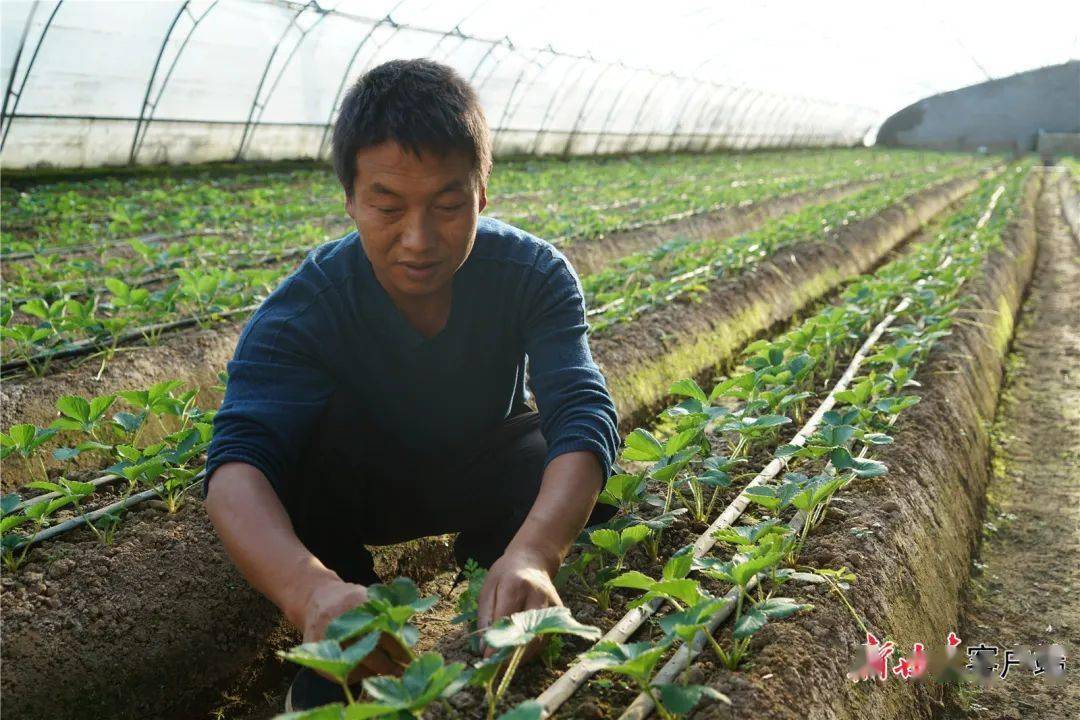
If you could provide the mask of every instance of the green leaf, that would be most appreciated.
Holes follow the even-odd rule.
[[[698,685],[659,684],[654,687],[659,691],[659,699],[664,708],[676,715],[686,715],[694,709],[703,697],[730,705],[731,701],[727,696],[710,687]]]
[[[651,675],[652,671],[667,649],[667,644],[657,645],[651,642],[644,642],[621,644],[610,641],[604,641],[597,644],[592,650],[581,655],[584,666],[593,671],[600,670],[626,675],[641,683],[646,682]]]
[[[639,571],[634,570],[625,572],[608,582],[611,587],[635,589],[643,591],[647,591],[655,585],[656,581],[652,578]]]
[[[685,604],[696,604],[701,598],[701,591],[698,582],[688,578],[664,580],[654,584],[650,591],[651,594],[673,598]]]
[[[823,445],[829,447],[845,446],[854,435],[855,427],[848,425],[830,425],[819,431],[814,439],[815,444]]]
[[[714,615],[724,608],[730,601],[723,598],[707,598],[679,612],[671,613],[659,619],[658,624],[670,641],[676,635],[686,640],[691,640],[696,633],[704,627]]]
[[[592,544],[608,552],[613,555],[619,555],[620,547],[620,538],[617,532],[609,528],[601,528],[590,532],[589,539]]]
[[[675,554],[666,562],[662,572],[662,579],[667,580],[679,579],[687,577],[692,567],[694,557],[689,545],[686,551]]]
[[[277,652],[281,657],[292,662],[333,676],[340,682],[344,682],[365,657],[373,651],[379,641],[379,633],[372,633],[343,649],[336,640],[327,640],[303,644],[290,650]]]
[[[65,416],[84,424],[90,421],[90,417],[91,407],[89,402],[83,398],[78,396],[68,395],[59,398],[56,403],[57,409]]]
[[[834,448],[830,454],[830,461],[839,470],[849,470],[859,477],[874,477],[886,474],[888,470],[885,464],[875,460],[854,458],[846,448]]]
[[[368,609],[367,605],[361,605],[331,620],[324,633],[326,639],[344,643],[372,630],[377,626],[379,615]]]
[[[512,709],[500,715],[496,720],[540,720],[543,713],[543,705],[537,701],[530,699],[520,703]]]
[[[598,628],[580,623],[573,618],[568,608],[558,606],[546,608],[522,611],[500,619],[491,625],[484,634],[484,642],[489,646],[495,648],[514,647],[527,644],[539,635],[562,634],[574,635],[590,640],[595,640],[602,634]]]
[[[50,429],[57,431],[84,431],[85,427],[82,422],[65,417],[54,420],[50,425]]]
[[[363,680],[364,691],[386,709],[404,711],[414,716],[439,697],[454,693],[466,683],[462,677],[465,667],[463,663],[446,664],[438,652],[429,652],[416,659],[406,667],[400,679],[388,676],[373,677]]]
[[[684,379],[676,382],[672,385],[669,391],[671,394],[691,398],[697,400],[703,404],[707,404],[708,400],[707,396],[697,383],[692,379]]]
[[[752,423],[747,423],[744,418],[744,426],[749,425],[756,429],[761,429],[779,426],[791,423],[791,419],[782,415],[763,415],[752,420]]]
[[[670,438],[664,448],[664,454],[668,456],[675,455],[692,443],[701,433],[700,428],[694,427],[680,432],[674,436]]]
[[[774,453],[774,457],[779,458],[788,458],[796,455],[803,449],[802,446],[793,444],[785,444],[777,447]]]
[[[62,447],[54,450],[52,454],[54,459],[58,461],[65,462],[75,459],[81,452],[78,448]]]
[[[109,277],[104,280],[104,284],[106,287],[112,294],[121,298],[125,297],[129,294],[130,290],[129,286],[125,283],[117,278]]]
[[[644,489],[645,481],[641,476],[626,474],[615,474],[608,478],[604,489],[598,498],[598,502],[618,507],[624,504],[631,504],[637,501],[638,497]]]
[[[802,610],[812,609],[814,605],[797,603],[793,598],[781,597],[773,597],[756,604],[752,608],[762,613],[770,620],[782,619]]]
[[[744,612],[735,624],[732,636],[736,639],[742,639],[754,634],[763,627],[768,621],[768,617],[763,613],[752,608],[749,612]]]
[[[625,447],[623,451],[623,458],[629,461],[656,461],[662,459],[664,455],[663,445],[650,433],[646,430],[638,428],[625,437]]]
[[[29,449],[34,439],[36,430],[34,426],[30,424],[18,424],[11,427],[8,434],[16,447],[20,449]]]
[[[771,487],[758,485],[744,489],[744,492],[748,499],[770,510],[775,510],[781,507],[781,500],[777,497],[775,489]]]
[[[0,533],[6,533],[12,529],[22,524],[30,519],[27,515],[17,514],[19,515],[7,515],[0,519]]]
[[[13,492],[0,496],[0,516],[5,516],[14,511],[17,506],[22,502],[21,496],[17,492]]]
[[[376,703],[355,703],[345,707],[343,716],[345,720],[365,720],[378,717],[395,718],[398,716],[398,711],[385,705]],[[406,717],[412,717],[407,714]]]

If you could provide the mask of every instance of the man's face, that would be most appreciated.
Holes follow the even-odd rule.
[[[474,177],[470,158],[460,152],[440,156],[433,152],[424,152],[420,158],[391,141],[358,150],[353,195],[346,197],[346,210],[356,223],[364,249],[379,281],[393,298],[419,298],[448,288],[455,273],[465,261],[472,249],[479,215],[486,205],[486,187]]]

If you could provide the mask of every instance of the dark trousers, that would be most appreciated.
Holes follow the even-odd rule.
[[[288,478],[283,501],[299,538],[317,558],[347,581],[365,584],[377,581],[372,556],[364,545],[386,545],[432,535],[458,532],[454,552],[460,566],[470,557],[487,568],[500,556],[524,520],[539,492],[547,449],[536,412],[528,412],[509,418],[461,455],[421,457],[402,449],[400,441],[383,433],[373,421],[358,419],[356,412],[335,395],[321,417],[296,471]],[[593,509],[588,525],[609,520],[615,508],[601,505]]]

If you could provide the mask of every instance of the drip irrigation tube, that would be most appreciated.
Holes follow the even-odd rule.
[[[904,299],[881,321],[877,324],[852,358],[847,368],[814,413],[789,443],[801,447],[816,430],[825,415],[836,403],[836,394],[847,388],[871,350],[885,331],[910,304],[910,299]],[[774,458],[754,479],[750,481],[693,545],[693,556],[702,557],[715,543],[714,533],[733,524],[744,511],[750,501],[746,490],[760,485],[776,477],[787,464],[787,458]],[[583,685],[594,672],[580,659],[535,699],[542,705],[542,718],[548,718]],[[663,605],[663,598],[658,598],[628,612],[600,640],[624,643],[641,625]]]
[[[164,485],[159,485],[153,488],[126,497],[118,501],[88,513],[82,514],[40,531],[16,544],[14,548],[19,548],[46,540],[96,520],[112,511],[129,508],[134,505],[160,496],[164,491]],[[189,489],[203,480],[205,473],[203,468],[193,479],[185,490]],[[42,498],[32,498],[36,501]]]
[[[74,343],[60,350],[37,353],[29,357],[6,361],[0,367],[0,375],[25,368],[32,364],[42,363],[89,354],[96,351],[133,342],[150,334],[155,334],[188,327],[207,321],[212,321],[252,312],[259,307],[258,303],[220,312],[185,317],[178,320],[143,326],[117,336],[105,338],[92,338]]]

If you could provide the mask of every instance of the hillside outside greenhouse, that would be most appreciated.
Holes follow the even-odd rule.
[[[1080,5],[1066,0],[868,2],[549,0],[2,0],[0,25],[0,717],[24,720],[676,720],[1055,720],[1080,714],[1080,133]]]

